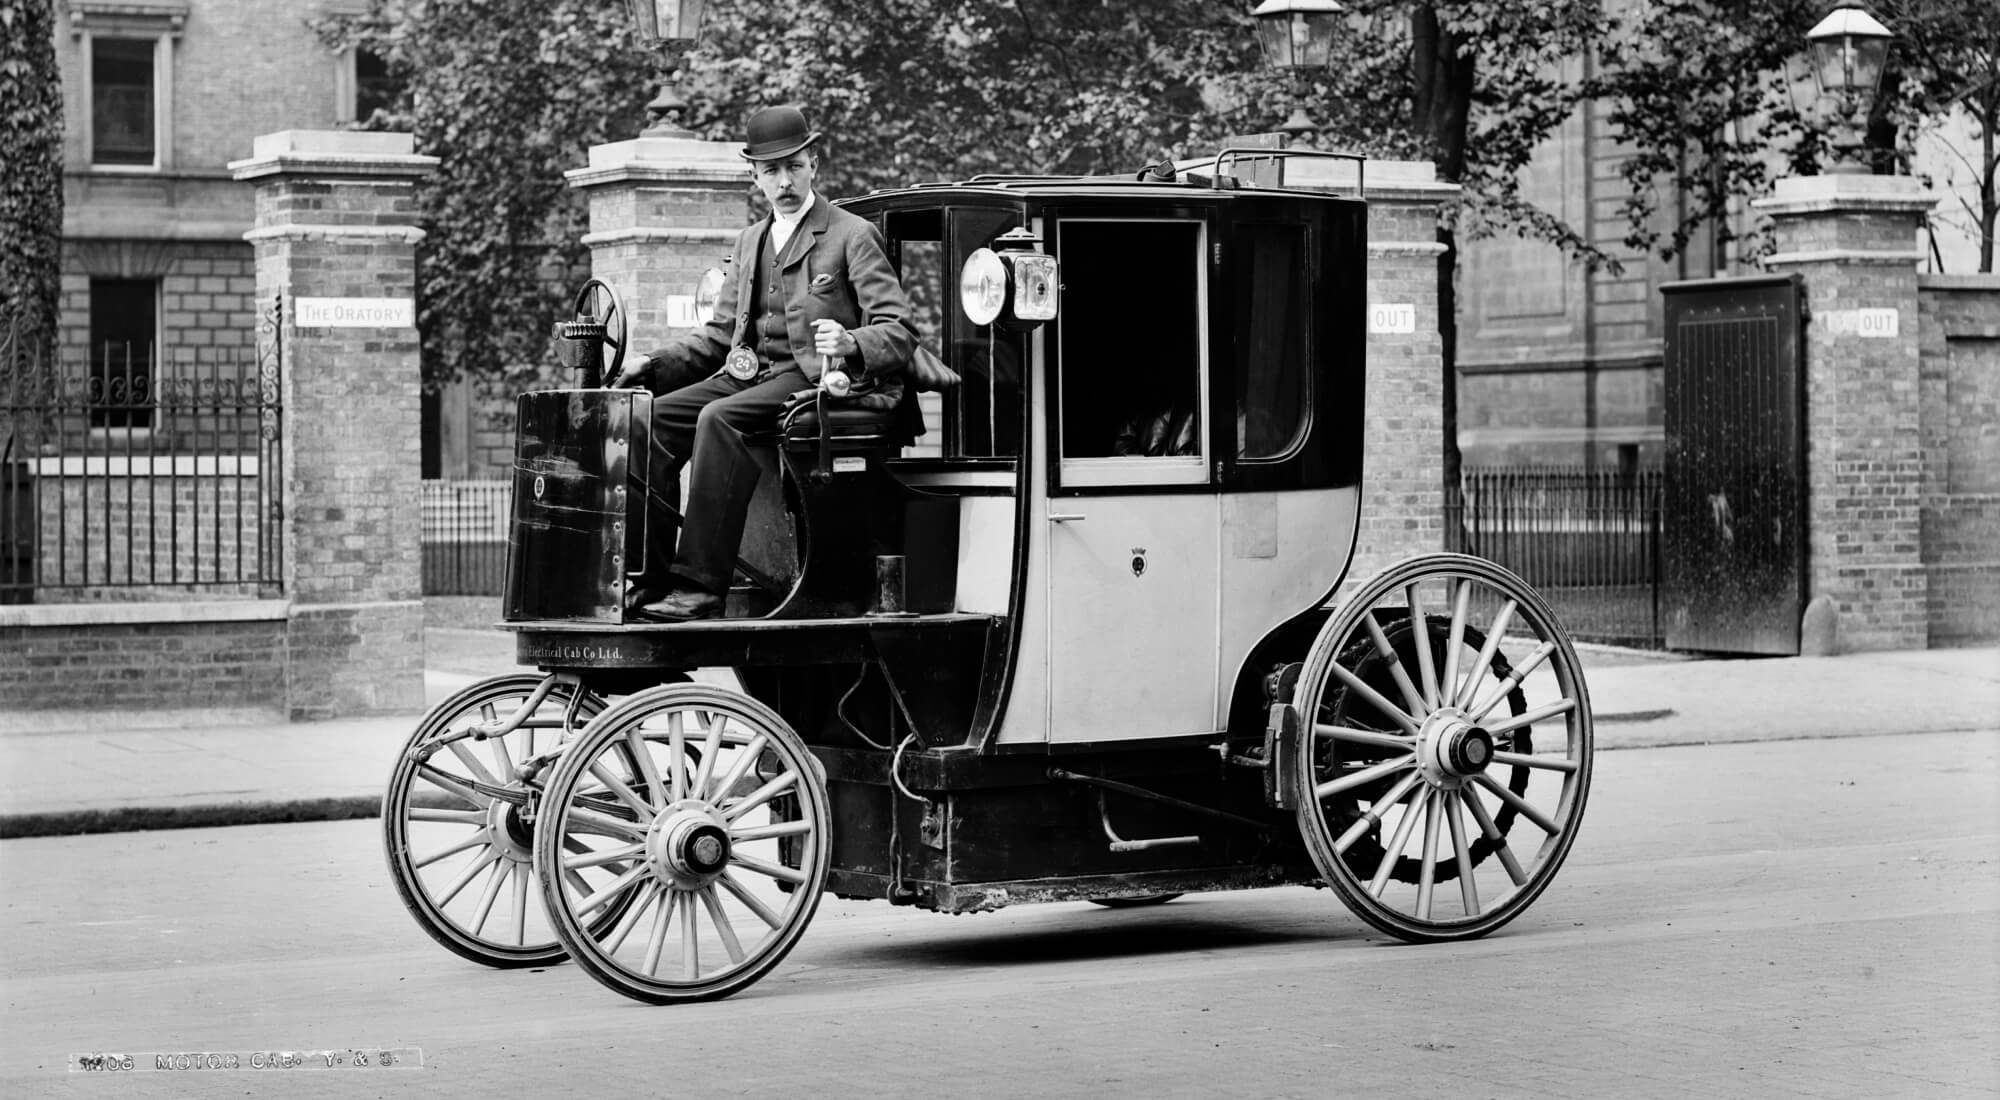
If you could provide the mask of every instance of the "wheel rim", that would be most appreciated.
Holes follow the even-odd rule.
[[[1302,729],[1293,789],[1302,833],[1322,875],[1357,915],[1379,929],[1414,942],[1486,935],[1519,915],[1550,883],[1574,840],[1589,789],[1592,749],[1590,706],[1573,645],[1546,603],[1512,573],[1479,558],[1437,555],[1405,562],[1370,582],[1341,608],[1308,655],[1295,696]]]
[[[795,733],[773,711],[746,697],[705,684],[649,689],[602,714],[569,749],[551,778],[540,812],[536,854],[545,896],[559,935],[576,961],[606,985],[630,997],[653,1003],[710,999],[735,993],[768,973],[793,948],[817,906],[829,866],[830,809],[818,766]],[[604,919],[614,902],[626,905],[616,920]]]
[[[477,725],[506,718],[533,696],[544,677],[519,673],[478,683],[439,703],[419,725],[398,756],[384,800],[382,819],[389,870],[404,903],[422,927],[443,945],[468,959],[498,967],[538,965],[561,960],[567,954],[543,912],[532,850],[532,826],[524,818],[528,789],[523,764],[560,744],[574,688],[558,684],[519,729],[482,740],[456,736]],[[604,708],[601,700],[587,693],[577,706],[578,725]]]

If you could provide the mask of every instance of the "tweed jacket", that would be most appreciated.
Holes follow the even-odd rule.
[[[815,320],[833,319],[850,331],[857,342],[859,363],[848,362],[849,372],[857,377],[857,393],[874,393],[891,403],[902,394],[902,375],[917,340],[909,300],[886,253],[881,235],[872,223],[837,207],[820,194],[793,233],[779,259],[788,335],[806,377],[816,381],[821,370],[820,357],[812,353]],[[772,220],[769,215],[739,233],[729,267],[712,320],[650,355],[656,364],[648,388],[663,394],[715,374],[732,347],[749,342],[753,314],[740,306],[753,300],[759,248]]]

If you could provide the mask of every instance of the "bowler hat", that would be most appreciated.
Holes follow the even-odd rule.
[[[774,160],[786,157],[814,143],[822,136],[820,132],[811,130],[803,112],[794,106],[776,106],[762,109],[752,115],[747,124],[746,144],[740,151],[741,156],[750,161]]]

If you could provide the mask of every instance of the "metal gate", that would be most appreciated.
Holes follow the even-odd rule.
[[[1804,456],[1803,286],[1797,275],[1691,281],[1665,285],[1665,355],[1664,372],[1665,488],[1662,519],[1665,578],[1662,606],[1667,646],[1674,649],[1789,655],[1798,654],[1806,572]]]

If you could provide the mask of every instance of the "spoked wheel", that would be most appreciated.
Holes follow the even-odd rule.
[[[1545,602],[1518,577],[1489,561],[1461,555],[1429,555],[1400,563],[1368,583],[1343,605],[1321,633],[1302,668],[1294,698],[1302,726],[1293,793],[1302,835],[1322,876],[1358,916],[1380,930],[1415,943],[1467,939],[1491,933],[1519,915],[1546,889],[1571,847],[1583,814],[1591,774],[1592,728],[1588,696],[1573,645]]]
[[[391,877],[408,910],[434,939],[463,957],[494,967],[524,967],[560,961],[566,953],[543,913],[532,858],[532,829],[527,819],[529,761],[558,747],[567,733],[603,709],[603,701],[575,686],[532,674],[512,674],[474,684],[442,702],[425,717],[399,754],[383,802],[384,839]],[[500,723],[532,700],[535,709],[516,729],[482,740],[463,735],[475,726]]]
[[[604,345],[612,350],[612,357],[602,365],[606,382],[617,378],[622,368],[628,337],[628,327],[621,301],[615,289],[610,284],[598,279],[593,278],[586,281],[577,294],[574,307],[578,320],[587,320],[603,326],[602,338]]]
[[[796,944],[817,907],[830,862],[830,813],[823,775],[798,736],[771,710],[749,697],[710,685],[682,683],[634,694],[599,716],[567,751],[550,777],[539,815],[535,853],[551,918],[574,959],[602,983],[636,1000],[659,1003],[713,999],[739,992],[772,970]],[[621,902],[629,903],[615,921],[604,917]]]

